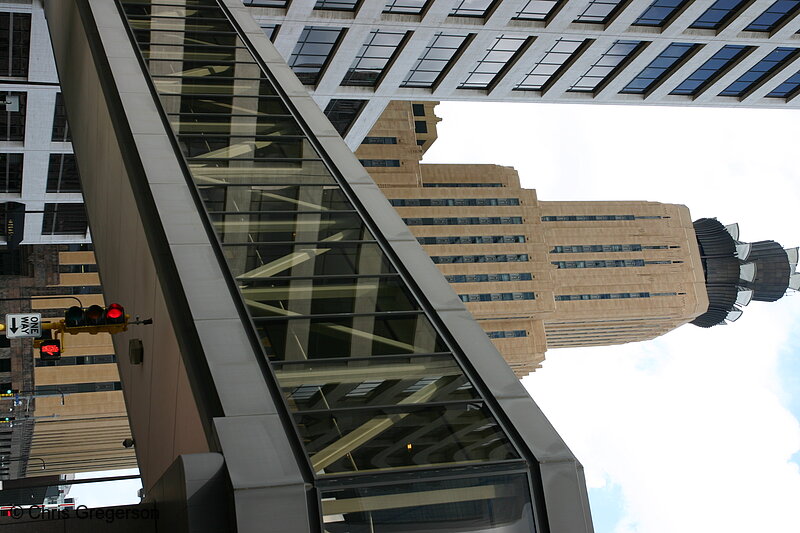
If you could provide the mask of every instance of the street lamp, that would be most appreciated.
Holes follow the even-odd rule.
[[[46,469],[46,464],[45,460],[39,457],[24,457],[20,458],[6,457],[0,457],[0,465],[2,465],[9,461],[28,461],[33,459],[41,461],[41,469],[44,470]]]

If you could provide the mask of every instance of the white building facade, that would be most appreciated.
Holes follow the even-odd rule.
[[[355,148],[390,100],[461,100],[624,104],[771,107],[800,107],[800,21],[800,1],[789,0],[447,0],[243,0],[322,108],[332,112],[342,107],[341,124],[349,145]]]

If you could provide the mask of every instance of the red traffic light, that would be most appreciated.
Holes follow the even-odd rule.
[[[60,340],[45,340],[41,342],[39,347],[41,360],[59,360],[61,357],[61,345]]]
[[[124,321],[124,308],[120,304],[116,303],[112,303],[106,308],[105,315],[106,319],[108,323],[116,323],[120,321]]]

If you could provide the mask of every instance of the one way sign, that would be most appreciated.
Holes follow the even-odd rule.
[[[41,313],[28,313],[26,314],[7,314],[5,323],[6,329],[6,335],[9,339],[13,338],[32,337],[38,338],[42,336],[41,321]]]

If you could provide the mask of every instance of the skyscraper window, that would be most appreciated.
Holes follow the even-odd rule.
[[[388,0],[384,9],[384,13],[415,14],[420,14],[425,8],[429,0]]]
[[[800,7],[800,0],[778,0],[773,4],[745,28],[745,31],[757,31],[768,32],[773,30],[779,26],[786,20],[793,16]]]
[[[0,101],[10,101],[14,103],[0,107],[0,141],[24,141],[25,137],[25,127],[26,105],[27,93],[23,92],[5,92],[0,92]],[[12,110],[12,106],[16,106],[16,110]]]
[[[584,10],[574,21],[575,22],[602,24],[606,23],[616,12],[618,8],[623,4],[622,0],[591,0]]]
[[[0,12],[0,66],[0,76],[7,77],[27,77],[30,49],[31,13],[5,12]]]
[[[671,43],[649,64],[619,92],[630,94],[644,94],[673,71],[683,58],[688,57],[692,51],[698,49],[701,45],[690,43]]]
[[[485,17],[497,0],[457,0],[452,10],[449,14],[451,16],[479,17]]]
[[[66,111],[62,94],[60,92],[56,94],[54,115],[51,141],[56,142],[71,142],[71,134],[68,125]]]
[[[731,96],[740,97],[761,81],[765,79],[771,74],[775,72],[784,64],[797,56],[800,49],[787,47],[778,47],[766,56],[721,92],[719,96]]]
[[[425,49],[420,57],[406,76],[401,86],[425,88],[433,87],[454,58],[464,46],[469,36],[467,33],[437,33]]]
[[[354,11],[361,0],[317,0],[317,1],[313,9],[320,10]]]
[[[632,23],[635,25],[661,27],[668,23],[689,0],[656,0]]]
[[[535,300],[535,294],[532,292],[505,292],[501,293],[484,293],[462,294],[458,295],[461,300],[466,303],[475,302],[489,302],[512,301]]]
[[[683,95],[696,95],[721,75],[727,69],[741,59],[748,49],[748,47],[741,45],[726,45],[716,53],[685,80],[678,85],[670,94]]]
[[[746,0],[717,0],[697,19],[690,25],[690,28],[695,28],[718,29],[734,16],[739,9],[746,3]]]
[[[633,57],[637,50],[639,50],[643,42],[630,40],[616,40],[603,55],[570,87],[569,91],[576,92],[595,92],[606,80],[610,80],[615,72],[623,65],[626,60]]]
[[[350,128],[366,104],[366,100],[332,99],[326,107],[324,112],[333,125],[336,130],[340,135],[344,136]]]
[[[288,63],[303,84],[308,85],[315,85],[318,81],[321,74],[330,59],[332,51],[335,47],[343,32],[342,28],[308,26],[302,31],[299,39],[289,59]]]
[[[23,172],[23,154],[19,153],[0,153],[0,192],[5,193],[21,193]]]
[[[553,45],[525,76],[521,82],[516,86],[514,90],[542,90],[546,84],[557,77],[564,66],[579,50],[585,41],[581,40],[572,40],[559,38]]]
[[[367,40],[362,46],[340,84],[346,86],[365,86],[374,87],[378,82],[386,67],[401,49],[401,43],[409,33],[403,32],[390,32],[379,30],[373,30]]]
[[[44,211],[42,230],[42,235],[85,235],[88,229],[88,221],[84,203],[46,203]]]
[[[470,72],[459,88],[480,89],[489,88],[505,68],[511,64],[512,60],[530,39],[526,37],[499,35]]]
[[[800,71],[797,72],[770,92],[765,96],[772,98],[789,98],[795,95],[800,87]]]
[[[528,0],[521,10],[516,13],[514,19],[519,20],[546,20],[548,16],[558,4],[560,0]]]
[[[81,193],[81,186],[77,164],[74,154],[50,154],[49,162],[46,191],[54,193]]]

